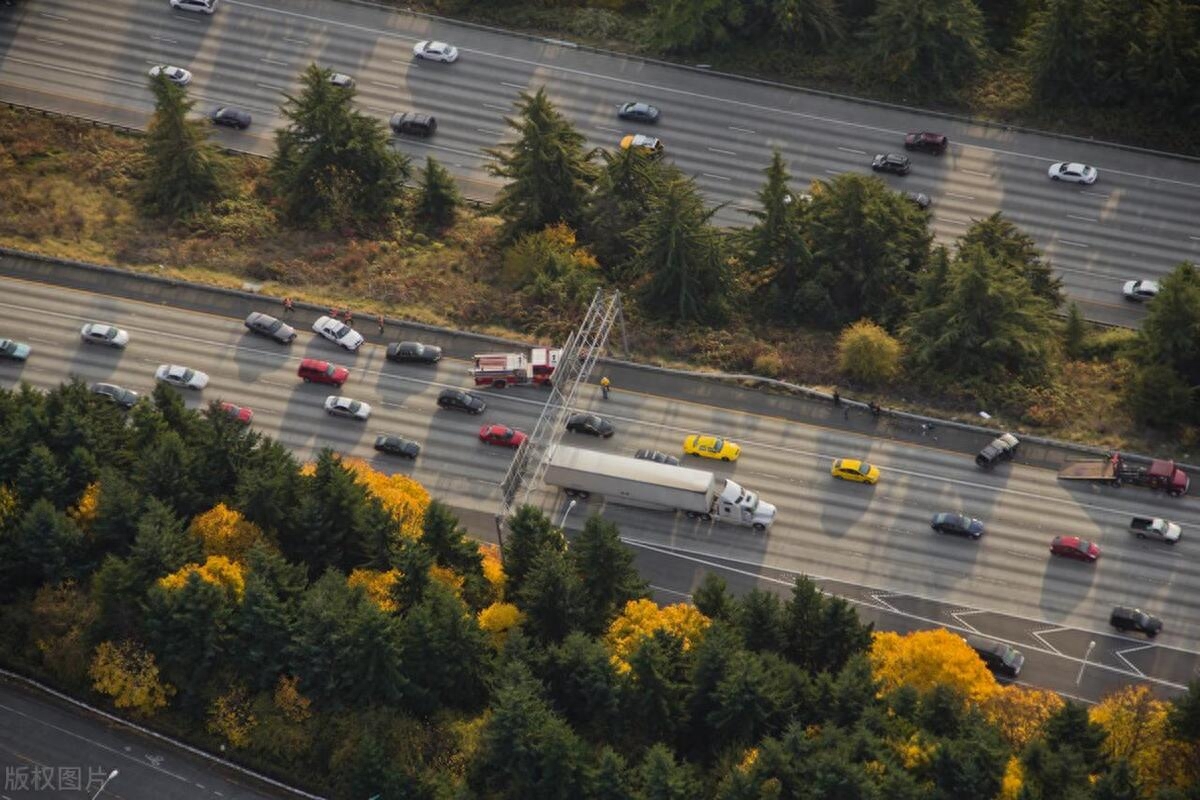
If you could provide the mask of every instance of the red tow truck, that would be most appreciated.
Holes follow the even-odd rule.
[[[1181,496],[1188,491],[1191,482],[1188,474],[1171,460],[1154,460],[1147,466],[1136,465],[1128,462],[1117,452],[1107,458],[1072,462],[1061,469],[1057,477],[1062,480],[1083,480],[1105,483],[1115,486],[1126,484],[1145,486],[1155,490],[1162,490],[1172,496]]]
[[[528,356],[520,353],[500,353],[478,354],[474,356],[474,367],[470,371],[477,386],[490,386],[494,388],[501,389],[509,385],[549,385],[562,353],[561,348],[535,347]]]

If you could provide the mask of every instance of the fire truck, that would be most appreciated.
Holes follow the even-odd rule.
[[[470,370],[477,386],[489,386],[500,389],[510,385],[534,385],[549,386],[562,353],[561,348],[536,347],[532,349],[528,356],[520,353],[503,353],[475,354],[474,359],[474,368]]]

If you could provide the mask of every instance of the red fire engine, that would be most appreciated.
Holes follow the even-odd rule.
[[[537,347],[532,349],[529,357],[519,353],[500,353],[478,354],[474,356],[474,368],[470,370],[477,386],[491,386],[498,389],[510,385],[549,385],[562,353],[560,348]]]

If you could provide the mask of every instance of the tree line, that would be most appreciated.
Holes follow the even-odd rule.
[[[267,772],[339,798],[614,798],[618,800],[796,798],[1057,798],[1187,800],[1200,788],[1200,681],[1175,702],[1156,699],[1143,686],[1121,691],[1090,710],[1046,692],[998,683],[960,637],[940,629],[901,635],[873,632],[847,603],[799,577],[785,597],[758,588],[737,597],[712,573],[695,586],[693,604],[655,605],[615,527],[594,515],[571,541],[538,508],[521,507],[510,520],[503,561],[468,537],[452,513],[408,477],[387,475],[328,451],[301,465],[283,447],[231,419],[217,404],[193,412],[162,385],[126,414],[73,381],[45,394],[28,387],[0,391],[0,622],[8,645],[0,660],[151,725],[161,725]]]

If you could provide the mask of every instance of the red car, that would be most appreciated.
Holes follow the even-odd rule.
[[[1050,548],[1052,554],[1081,561],[1092,562],[1097,560],[1101,551],[1099,545],[1082,539],[1077,536],[1059,536],[1054,538]]]
[[[905,135],[905,148],[909,150],[916,150],[938,155],[942,154],[947,149],[948,141],[946,135],[930,132],[916,132]]]
[[[301,361],[297,374],[306,382],[313,382],[332,385],[340,387],[345,383],[349,376],[349,371],[345,368],[322,360],[306,358]]]
[[[238,406],[228,402],[221,402],[220,407],[224,412],[237,421],[246,425],[250,424],[253,418],[253,412],[250,408]]]
[[[493,424],[482,426],[479,431],[479,439],[487,444],[505,446],[515,448],[519,447],[528,437],[525,433],[503,425]]]

